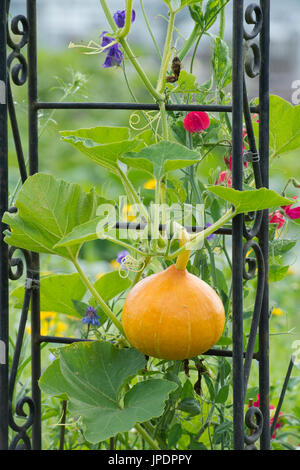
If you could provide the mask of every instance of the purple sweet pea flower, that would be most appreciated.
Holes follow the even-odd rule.
[[[86,314],[82,319],[82,323],[85,324],[89,324],[95,326],[100,326],[100,318],[96,313],[96,309],[91,306],[89,306],[86,310]]]
[[[120,66],[122,62],[123,58],[123,54],[119,47],[119,43],[115,44],[109,48],[108,53],[104,62],[103,65],[104,68],[107,68],[115,66]]]
[[[129,252],[125,250],[123,250],[118,253],[116,261],[124,268],[125,268],[125,267],[122,262],[127,255],[129,255]]]
[[[216,235],[213,233],[211,234],[206,237],[207,241],[209,241],[213,239]],[[208,223],[206,223],[206,228],[210,227],[212,224]]]
[[[124,10],[120,11],[119,9],[113,16],[113,18],[116,24],[119,28],[123,28],[125,24],[126,11]],[[134,22],[135,18],[135,12],[136,11],[132,10],[132,15],[131,22]]]
[[[107,55],[104,63],[103,64],[103,68],[107,68],[115,66],[120,66],[122,62],[123,58],[123,54],[118,43],[114,43],[112,46],[107,49]],[[108,31],[104,31],[100,36],[102,40],[101,46],[103,47],[107,46],[112,43],[114,39],[105,35]]]

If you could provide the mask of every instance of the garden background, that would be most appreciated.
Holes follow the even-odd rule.
[[[100,4],[95,0],[78,1],[64,0],[41,0],[37,2],[38,12],[38,88],[40,101],[108,101],[123,102],[131,101],[150,102],[140,82],[132,72],[130,65],[125,63],[125,72],[116,68],[106,70],[102,69],[103,55],[83,55],[76,49],[67,48],[70,42],[96,40],[105,28],[105,20],[101,16]],[[94,164],[88,160],[83,160],[79,152],[60,140],[59,130],[106,125],[127,125],[132,112],[126,111],[73,110],[41,111],[39,123],[39,139],[40,171],[47,172],[71,182],[81,183],[86,189],[94,186],[99,194],[113,201],[122,192],[119,181],[103,169],[95,170]],[[276,406],[283,381],[293,351],[292,346],[293,342],[300,339],[299,301],[300,283],[300,259],[298,255],[299,242],[287,258],[286,265],[292,265],[280,281],[272,282],[270,286],[270,304],[273,311],[271,319],[270,357],[271,404]],[[300,36],[298,20],[300,13],[300,5],[298,0],[272,1],[270,93],[280,96],[294,104],[299,104],[295,87],[300,79],[300,51],[298,47]],[[118,268],[116,259],[119,248],[102,240],[85,245],[81,255],[82,264],[88,266],[87,271],[96,275]],[[300,158],[299,151],[275,160],[271,168],[271,189],[281,192],[289,177],[300,179]],[[42,312],[42,334],[78,336],[79,322],[51,312]],[[132,41],[140,46],[136,53],[141,56],[150,75],[155,66],[156,59],[144,32],[145,28],[142,19],[132,26]],[[300,370],[294,367],[282,411],[283,415],[293,415],[300,418]],[[199,48],[194,71],[200,84],[205,82],[211,74],[210,64],[211,50],[209,38],[205,38]],[[27,143],[27,122],[26,87],[14,87],[14,95],[24,149]],[[152,27],[159,43],[163,40],[166,28],[165,11],[160,1],[148,0],[144,2],[147,12],[151,2],[151,18],[155,18]],[[15,400],[30,388],[29,343],[30,328],[28,327],[21,360],[22,374]],[[42,256],[41,272],[70,272],[70,266],[59,258]],[[10,193],[17,186],[19,176],[12,135],[9,136]],[[206,180],[211,167],[223,166],[222,156],[212,153],[200,167],[201,174]],[[12,311],[10,320],[12,344],[16,338],[20,310],[15,308],[16,299],[11,297]],[[152,189],[147,189],[147,176],[143,172],[131,171],[131,180],[142,188],[145,198]],[[44,448],[54,447],[53,435],[59,435],[54,420],[50,426],[44,426]],[[257,395],[257,365],[254,361],[249,384],[253,397]],[[189,30],[189,19],[182,14],[177,26],[184,37]],[[227,17],[225,39],[230,42],[232,10],[229,4],[226,13]],[[11,15],[23,13],[24,1],[12,1]],[[291,220],[285,228],[292,239],[297,237],[299,229]],[[43,370],[49,363],[52,346],[48,345],[43,350]],[[54,415],[55,406],[54,402],[45,406],[43,418]],[[250,81],[249,96],[255,98],[258,89],[256,79]],[[123,2],[111,0],[112,10],[121,8]],[[294,445],[300,442],[299,428],[291,439]],[[131,96],[126,84],[126,77],[135,96]],[[279,432],[286,432],[284,425]],[[299,195],[299,189],[295,189],[295,195]],[[137,15],[140,10],[137,3]]]

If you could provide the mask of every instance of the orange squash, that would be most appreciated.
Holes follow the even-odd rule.
[[[165,270],[148,277],[138,282],[132,289],[126,299],[122,315],[122,323],[127,339],[131,345],[144,354],[158,358],[172,360],[181,360],[194,357],[210,349],[219,339],[224,329],[225,317],[223,304],[216,292],[206,283],[184,269],[177,269],[176,265],[172,265]]]

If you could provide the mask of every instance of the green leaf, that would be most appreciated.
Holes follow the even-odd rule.
[[[219,9],[220,7],[220,0],[208,0],[206,7],[204,16],[205,22],[206,30],[210,28],[215,22],[217,18]]]
[[[76,311],[79,316],[81,317],[85,316],[87,312],[86,313],[88,306],[89,308],[89,304],[86,303],[81,301],[75,300],[73,298],[73,304]]]
[[[40,281],[40,299],[41,311],[50,311],[75,316],[80,316],[74,307],[73,300],[80,301],[86,293],[86,287],[82,282],[79,274],[74,273],[72,274],[51,274],[45,277],[42,277]],[[24,295],[24,287],[22,286],[12,291],[11,295],[15,302],[14,306],[17,308],[22,308]]]
[[[96,443],[111,437],[120,432],[127,432],[137,423],[144,422],[161,415],[164,409],[164,404],[170,392],[177,387],[174,383],[159,379],[150,379],[146,381],[136,383],[126,394],[122,387],[145,366],[145,356],[134,349],[118,349],[108,343],[95,341],[78,343],[60,349],[60,359],[51,364],[42,376],[39,383],[42,391],[48,395],[55,396],[67,395],[70,401],[69,410],[73,416],[80,416],[83,424],[85,437],[89,442]]]
[[[207,189],[214,194],[233,204],[235,208],[236,214],[262,210],[275,207],[283,206],[291,204],[290,200],[281,196],[277,193],[275,191],[264,188],[243,191],[239,191],[234,189],[216,185],[217,186],[209,186]]]
[[[257,400],[257,396],[259,393],[259,387],[255,386],[257,387],[252,387],[247,389],[247,390],[245,398],[245,404],[249,405],[249,400],[252,399],[255,401]]]
[[[129,166],[137,169],[146,171],[156,178],[156,180],[160,180],[166,173],[186,167],[195,164],[199,160],[200,156],[198,152],[190,150],[182,145],[174,142],[162,141],[162,142],[143,148],[139,153],[130,153],[120,158],[120,160]]]
[[[67,131],[61,131],[60,133],[64,142],[68,142],[97,164],[106,168],[114,173],[118,174],[118,160],[123,154],[137,149],[143,146],[143,142],[138,140],[129,138],[129,129],[124,127],[96,127],[88,129],[82,129]]]
[[[221,337],[216,344],[218,345],[227,346],[231,345],[232,343],[232,338],[223,336],[221,336]]]
[[[82,244],[86,242],[104,238],[105,233],[109,234],[108,230],[111,225],[109,222],[109,218],[103,217],[97,217],[90,220],[83,224],[77,226],[66,236],[60,240],[57,244],[57,248],[64,247],[68,247],[73,245]],[[109,224],[105,230],[105,224]]]
[[[170,93],[189,93],[193,92],[194,93],[198,91],[198,86],[196,80],[196,76],[183,70],[181,70],[178,80],[175,86],[168,82],[167,86],[170,90]]]
[[[201,413],[201,407],[199,402],[194,398],[184,398],[184,399],[180,401],[177,407],[180,410],[188,413],[193,416],[197,415]]]
[[[2,220],[11,227],[11,231],[5,231],[5,241],[10,245],[36,252],[54,254],[70,259],[76,257],[80,248],[80,244],[72,246],[72,248],[54,248],[57,243],[76,227],[95,217],[97,198],[95,192],[86,193],[78,184],[69,183],[65,181],[43,173],[37,173],[27,179],[18,194],[15,204],[18,210],[15,214],[6,212]]]
[[[199,0],[163,0],[164,2],[168,7],[171,11],[176,12],[180,11],[180,10],[189,5],[191,5],[195,3],[199,3]]]
[[[120,276],[118,271],[112,271],[101,276],[94,284],[94,286],[97,291],[104,300],[106,302],[112,299],[125,290],[130,287],[131,283],[130,278],[124,278]]]
[[[221,387],[221,388],[218,392],[216,399],[216,403],[225,403],[227,400],[229,392],[229,386],[228,384]]]
[[[196,4],[189,7],[190,14],[192,18],[195,22],[201,26],[201,29],[203,29],[204,25],[204,15],[202,10],[203,0],[200,1]]]
[[[300,129],[299,125],[300,117],[300,105],[294,106],[289,102],[280,97],[275,95],[270,95],[270,148],[272,149],[271,158],[273,158],[287,154],[300,148]],[[253,122],[255,133],[258,137],[258,131],[259,127],[258,123]]]
[[[210,397],[210,400],[213,402],[215,398],[215,394],[214,387],[213,383],[209,376],[206,374],[203,375],[206,385],[208,389]]]
[[[229,52],[229,47],[221,38],[217,37],[215,39],[213,55],[212,59],[212,63],[215,79],[217,83],[219,88],[224,88],[231,83],[232,79],[232,67],[231,60]]]
[[[277,265],[270,265],[269,268],[269,282],[278,282],[285,278],[288,273],[289,268],[288,264],[287,266]]]
[[[282,255],[288,252],[292,249],[294,248],[298,241],[294,240],[292,240],[276,239],[271,242],[270,243],[270,253],[275,256]]]
[[[168,435],[168,447],[170,448],[175,447],[182,434],[182,429],[180,423],[175,423],[170,429]]]

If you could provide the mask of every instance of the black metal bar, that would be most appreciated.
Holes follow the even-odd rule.
[[[35,101],[33,105],[35,109],[92,109],[127,110],[152,111],[159,110],[158,104],[146,103],[130,103],[114,102],[110,103],[92,102],[41,102]],[[219,112],[232,112],[232,106],[228,105],[219,105],[215,104],[211,105],[205,105],[191,104],[187,105],[181,104],[166,104],[166,111],[196,111]],[[253,106],[249,109],[254,113],[259,113],[259,106]]]
[[[12,93],[10,83],[8,79],[8,108],[10,119],[12,131],[14,139],[17,157],[21,179],[22,183],[24,183],[27,177],[27,173],[25,161],[23,151],[22,144],[20,136],[15,110]]]
[[[8,312],[8,246],[3,240],[3,232],[6,227],[1,221],[3,214],[7,209],[8,205],[8,147],[7,124],[7,66],[6,62],[7,58],[6,49],[7,39],[6,32],[7,24],[6,1],[2,1],[0,5],[0,227],[1,231],[0,238],[0,332],[0,449],[4,450],[8,448],[8,343],[9,335]]]
[[[145,223],[123,222],[117,222],[114,227],[115,229],[136,230],[142,230],[146,228],[147,224]],[[228,235],[232,235],[232,228],[229,226],[225,226],[218,229],[214,232],[212,233],[217,234]],[[184,226],[184,227],[188,233],[198,233],[204,230],[205,227],[195,226]],[[159,224],[158,229],[160,230],[158,231],[163,231],[167,229],[167,228],[166,224]]]
[[[265,272],[263,255],[259,246],[255,241],[251,240],[245,244],[243,249],[245,257],[249,249],[251,249],[255,252],[257,263],[254,263],[253,268],[248,274],[244,271],[244,278],[249,279],[254,278],[256,271],[256,266],[258,270],[257,283],[257,289],[253,313],[249,337],[247,347],[245,360],[244,365],[244,392],[246,396],[247,387],[250,374],[251,365],[255,344],[260,317],[262,303],[264,291],[264,286]]]
[[[232,302],[233,346],[233,422],[234,432],[233,441],[235,450],[242,450],[244,447],[244,418],[243,353],[243,263],[243,215],[237,215],[232,222]],[[242,190],[243,184],[243,162],[242,158],[243,148],[243,45],[243,0],[233,0],[233,37],[232,41],[233,47],[232,67],[233,71],[232,92],[233,107],[232,114],[232,180],[234,189]]]
[[[264,259],[265,267],[265,281],[264,294],[259,329],[259,355],[260,353],[259,372],[260,408],[264,419],[263,428],[260,441],[261,449],[266,450],[270,449],[270,428],[269,424],[270,420],[269,377],[269,286],[268,282],[269,274],[269,211],[265,210],[263,216],[259,240]],[[259,87],[260,88],[259,97],[261,112],[260,117],[259,150],[261,162],[262,183],[264,187],[269,187],[269,66],[270,44],[270,0],[261,0],[260,3],[263,15],[263,23],[260,38],[261,60],[261,65]]]
[[[40,336],[40,343],[66,344],[71,344],[75,342],[79,342],[92,341],[92,340],[83,339],[79,338],[64,337],[48,336],[42,335],[44,336]],[[213,349],[215,348],[211,349],[210,349],[203,353],[203,355],[215,356],[222,357],[232,357],[232,351],[230,350]],[[254,359],[258,360],[258,355],[254,352],[253,357]],[[247,351],[243,352],[243,357],[246,357],[246,352]]]
[[[275,413],[270,431],[270,435],[272,436],[275,430],[281,408],[284,400],[288,385],[291,375],[294,364],[294,357],[292,356],[290,361],[281,392],[278,404],[277,405]]]
[[[27,0],[27,15],[29,31],[28,40],[28,117],[29,139],[29,170],[30,176],[38,171],[38,115],[33,103],[37,102],[37,66],[36,7],[36,0]],[[31,329],[32,343],[31,347],[32,355],[32,397],[35,407],[35,411],[34,420],[32,428],[32,446],[33,450],[41,450],[41,395],[38,383],[40,377],[41,371],[40,342],[39,344],[40,330],[40,293],[38,288],[32,289],[31,310]],[[36,253],[32,253],[32,265],[33,279],[37,286],[39,279],[39,255]]]

